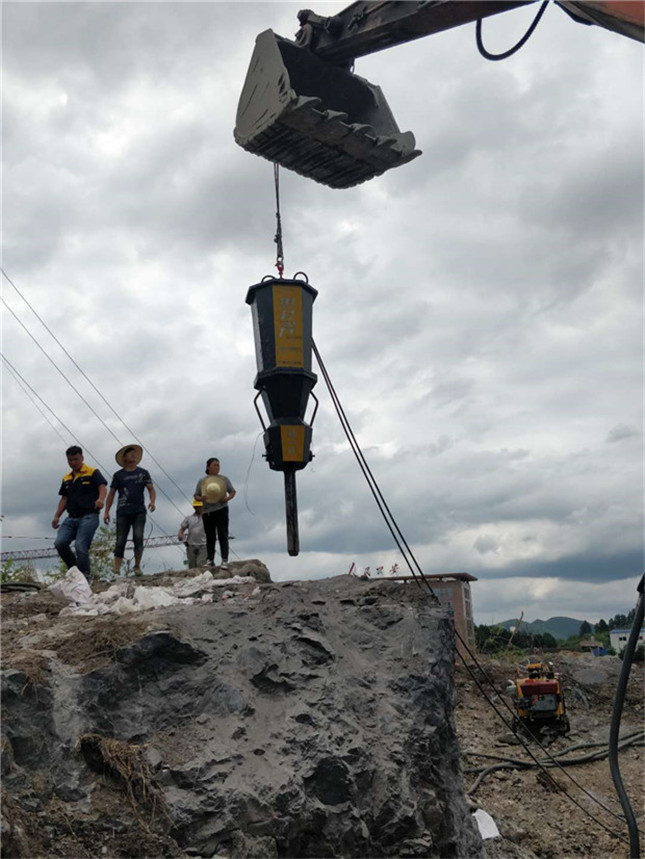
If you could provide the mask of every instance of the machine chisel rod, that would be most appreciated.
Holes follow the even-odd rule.
[[[295,470],[285,470],[284,475],[286,515],[287,541],[288,554],[296,557],[299,553],[298,515],[297,506]]]

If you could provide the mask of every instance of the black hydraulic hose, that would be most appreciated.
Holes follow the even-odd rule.
[[[536,16],[531,25],[525,34],[511,49],[499,54],[492,54],[485,49],[482,38],[482,19],[476,20],[476,41],[479,52],[486,59],[493,61],[497,61],[509,58],[521,48],[526,43],[533,33],[546,9],[548,5],[549,0],[544,0]]]
[[[623,653],[623,661],[613,708],[609,740],[609,762],[612,779],[628,825],[630,845],[630,859],[639,859],[640,853],[639,835],[634,813],[631,806],[621,777],[618,759],[618,739],[622,712],[631,666],[633,662],[638,638],[643,624],[644,614],[643,596],[645,577],[643,575],[638,586],[639,597],[629,638]]]

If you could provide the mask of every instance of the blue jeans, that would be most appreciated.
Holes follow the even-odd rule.
[[[54,545],[60,556],[68,568],[75,566],[82,572],[89,581],[90,577],[90,562],[89,551],[94,534],[99,524],[99,513],[95,512],[79,517],[68,516],[60,526]],[[69,547],[74,542],[75,553]]]
[[[115,558],[123,558],[125,550],[128,534],[131,526],[133,531],[134,552],[137,557],[143,553],[144,534],[146,519],[146,510],[138,513],[121,513],[117,512],[116,521],[116,543],[114,553]]]

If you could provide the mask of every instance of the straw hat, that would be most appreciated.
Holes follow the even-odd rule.
[[[207,503],[217,503],[223,499],[227,492],[226,483],[223,478],[213,475],[202,479],[201,489],[201,493],[204,497]]]
[[[115,455],[116,462],[122,467],[124,467],[124,455],[126,451],[133,450],[137,456],[135,465],[138,465],[142,458],[143,454],[143,448],[137,444],[127,444],[118,451]]]

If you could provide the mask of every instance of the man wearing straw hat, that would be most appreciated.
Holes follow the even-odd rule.
[[[218,458],[212,457],[206,461],[206,476],[197,483],[194,496],[195,500],[203,502],[203,521],[207,542],[207,562],[209,566],[214,567],[214,557],[217,537],[220,544],[221,561],[220,570],[228,570],[229,540],[228,535],[229,517],[228,502],[235,497],[236,492],[228,477],[219,474],[220,468],[220,462]]]
[[[140,445],[133,444],[122,447],[115,455],[115,459],[122,468],[114,473],[106,503],[104,517],[105,525],[111,520],[109,514],[116,492],[118,497],[116,520],[116,543],[114,553],[114,571],[116,575],[120,574],[128,534],[132,526],[135,559],[134,576],[140,576],[146,515],[144,489],[148,490],[149,496],[148,511],[155,512],[156,492],[148,471],[138,465],[144,452]]]

